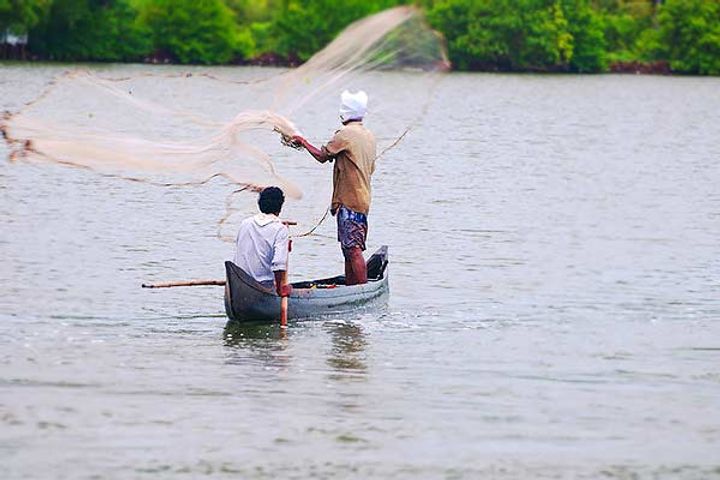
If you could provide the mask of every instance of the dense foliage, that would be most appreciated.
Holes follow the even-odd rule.
[[[393,2],[387,2],[360,0],[345,0],[340,4],[334,0],[296,0],[287,2],[274,18],[271,29],[271,33],[266,45],[261,45],[264,49],[272,51],[284,56],[297,56],[302,60],[306,60],[332,40],[337,33],[355,20],[377,12],[388,6]]]
[[[305,60],[330,41],[339,31],[356,19],[408,0],[185,0],[0,0],[0,42],[4,33],[29,34],[29,54],[42,58],[62,60],[136,61],[152,60],[185,63],[227,63],[270,57],[272,61]],[[426,10],[430,23],[445,35],[451,60],[455,68],[469,70],[601,72],[624,65],[669,65],[675,72],[720,75],[720,0],[416,0]]]
[[[10,33],[22,34],[27,32],[27,29],[34,27],[40,20],[46,16],[52,0],[0,0],[0,33],[7,31]]]
[[[599,15],[591,9],[587,0],[441,0],[430,9],[430,20],[440,31],[445,32],[451,57],[456,65],[464,69],[540,70],[600,71],[605,67],[605,42]]]
[[[143,5],[140,16],[141,23],[147,26],[150,30],[154,47],[165,56],[181,63],[226,63],[237,57],[251,55],[253,48],[253,43],[248,31],[244,32],[239,28],[232,10],[221,0],[147,0]]]
[[[659,41],[657,42],[658,56],[669,60],[673,69],[687,73],[720,75],[720,0],[668,0],[659,14]]]
[[[140,59],[151,47],[148,37],[148,31],[136,21],[137,13],[126,0],[109,1],[87,0],[53,0],[50,4],[47,15],[43,16],[30,30],[30,47],[32,51],[50,59],[71,60],[131,61]]]

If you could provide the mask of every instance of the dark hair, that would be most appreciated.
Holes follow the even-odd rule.
[[[258,205],[261,212],[268,214],[279,214],[285,199],[283,191],[280,188],[273,186],[265,188],[261,191],[258,200]]]

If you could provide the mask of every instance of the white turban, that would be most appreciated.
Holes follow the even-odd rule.
[[[341,95],[340,117],[343,122],[354,120],[362,120],[367,112],[368,96],[365,92],[361,90],[355,93],[345,90]]]

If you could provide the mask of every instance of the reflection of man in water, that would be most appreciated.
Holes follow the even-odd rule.
[[[293,137],[294,142],[301,145],[320,163],[335,160],[333,175],[333,191],[331,213],[337,217],[338,237],[345,260],[345,276],[347,285],[367,283],[367,271],[362,252],[366,249],[366,241],[368,226],[367,219],[371,198],[371,176],[374,172],[376,155],[376,142],[374,136],[362,123],[367,110],[368,95],[362,91],[353,94],[345,90],[341,96],[340,118],[343,126],[326,145],[319,149],[300,136]]]
[[[287,271],[289,248],[289,240],[288,229],[278,217],[284,202],[284,195],[281,189],[277,187],[267,187],[261,191],[258,200],[258,205],[261,213],[246,219],[241,223],[237,237],[236,246],[236,252],[233,262],[257,281],[267,287],[276,289],[278,295],[282,297],[289,296],[292,288],[287,281]]]

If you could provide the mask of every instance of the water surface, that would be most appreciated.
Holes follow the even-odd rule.
[[[442,81],[421,124],[377,165],[368,247],[391,246],[391,295],[388,309],[292,325],[284,339],[275,328],[225,329],[221,289],[214,287],[149,291],[138,288],[143,281],[223,277],[222,261],[232,255],[232,246],[217,239],[217,224],[232,186],[220,181],[196,188],[164,188],[117,180],[59,166],[9,163],[5,146],[0,146],[0,475],[4,478],[194,478],[207,474],[239,478],[720,478],[720,250],[720,79],[707,78],[452,74]],[[313,238],[297,241],[292,261],[294,279],[333,274],[343,267],[330,221]],[[65,66],[3,65],[0,70],[0,109],[15,109],[38,93]],[[335,129],[335,98],[326,100],[297,118],[309,137],[319,143]],[[283,171],[325,185],[330,173],[293,151],[278,162]],[[403,85],[402,75],[375,78],[367,90]],[[217,92],[194,91],[197,104],[215,105]],[[102,66],[120,75],[156,67]],[[240,77],[258,73],[219,67],[215,73]],[[381,137],[384,111],[367,121]]]

